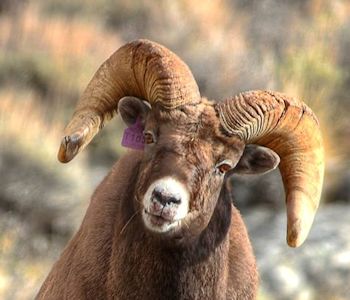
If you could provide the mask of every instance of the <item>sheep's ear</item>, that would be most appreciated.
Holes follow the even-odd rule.
[[[135,97],[128,96],[121,99],[118,104],[118,110],[121,116],[121,117],[128,127],[132,125],[137,122],[138,117],[143,122],[145,119],[147,114],[150,110],[151,108],[149,104],[147,102]]]
[[[260,174],[268,172],[274,169],[279,165],[280,159],[278,155],[272,150],[268,148],[256,145],[247,145],[245,148],[243,153],[239,161],[235,167],[232,171],[233,174]]]

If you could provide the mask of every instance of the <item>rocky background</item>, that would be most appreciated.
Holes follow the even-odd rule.
[[[166,0],[162,1],[146,0],[137,1],[121,0],[1,0],[0,5],[0,299],[32,299],[53,263],[80,223],[92,191],[124,150],[120,146],[120,138],[123,127],[119,119],[113,120],[83,153],[69,165],[62,165],[57,162],[56,153],[63,129],[79,96],[100,64],[125,42],[138,38],[152,39],[169,47],[187,62],[199,84],[202,95],[212,99],[225,99],[240,91],[251,89],[274,89],[304,99],[319,117],[324,135],[327,155],[325,184],[322,203],[309,238],[300,249],[289,249],[285,242],[285,225],[284,193],[278,171],[262,176],[232,178],[234,200],[245,218],[258,261],[261,277],[260,300],[288,299],[339,300],[350,299],[350,125],[349,120],[350,98],[350,2],[345,0],[330,1],[320,0],[287,1],[269,0]]]

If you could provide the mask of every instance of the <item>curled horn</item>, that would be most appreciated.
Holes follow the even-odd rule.
[[[58,154],[59,162],[68,162],[87,145],[103,126],[106,120],[110,120],[116,113],[119,100],[126,96],[133,96],[147,100],[151,105],[157,103],[166,109],[172,109],[185,104],[195,104],[200,102],[199,90],[191,72],[185,63],[173,53],[164,47],[148,40],[138,40],[125,45],[118,50],[107,60],[103,63],[93,77],[80,99],[72,118],[65,131]]]
[[[286,193],[287,217],[287,244],[292,247],[298,247],[303,243],[309,233],[320,198],[323,183],[324,165],[324,151],[319,124],[313,112],[302,102],[279,93],[266,91],[250,91],[238,95],[217,105],[218,112],[221,124],[225,132],[229,135],[240,137],[246,144],[251,143],[259,144],[268,147],[276,152],[280,156],[281,161],[279,166]]]

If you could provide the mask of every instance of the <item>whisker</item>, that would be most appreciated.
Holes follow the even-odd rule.
[[[190,229],[190,228],[185,219],[184,218],[183,222],[186,226],[189,231]]]
[[[126,228],[136,215],[141,212],[141,210],[137,210],[129,219],[123,227],[120,232],[120,235],[122,235]]]
[[[140,201],[138,197],[135,197],[136,202],[140,203],[141,204],[142,204],[141,199]]]

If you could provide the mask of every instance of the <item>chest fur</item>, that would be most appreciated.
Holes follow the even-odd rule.
[[[119,265],[110,269],[108,276],[107,285],[113,285],[114,289],[106,289],[114,292],[108,297],[115,299],[165,299],[169,300],[174,299],[226,299],[224,292],[227,284],[228,266],[225,262],[228,255],[228,240],[223,240],[219,246],[209,253],[201,254],[196,255],[196,246],[189,250],[168,250],[164,248],[154,247],[146,242],[142,243],[129,243],[128,251],[120,251],[110,260]],[[142,253],[142,257],[133,253]],[[120,245],[125,247],[122,242]]]

